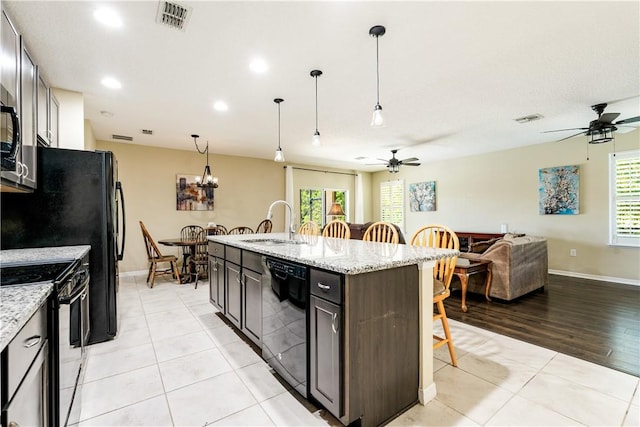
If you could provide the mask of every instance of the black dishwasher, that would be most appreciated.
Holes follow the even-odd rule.
[[[274,258],[266,257],[264,264],[262,291],[263,316],[262,335],[262,356],[279,375],[304,397],[308,397],[308,389],[307,385],[308,371],[307,361],[308,357],[308,266]]]

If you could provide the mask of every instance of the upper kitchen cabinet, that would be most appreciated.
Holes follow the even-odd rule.
[[[37,158],[37,142],[36,131],[37,113],[36,106],[37,68],[26,47],[23,40],[21,40],[21,74],[20,72],[21,104],[20,114],[21,122],[21,139],[22,143],[21,158],[23,171],[22,174],[22,184],[29,188],[35,189],[37,186],[36,178]]]
[[[19,101],[19,86],[20,40],[18,33],[3,9],[1,15],[1,27],[0,53],[2,60],[0,64],[1,68],[0,89],[1,115],[0,130],[1,152],[1,167],[0,174],[2,181],[2,188],[5,189],[5,184],[20,183],[22,170],[19,166],[20,146]]]
[[[0,188],[4,191],[29,191],[36,188],[37,147],[36,132],[36,66],[25,45],[9,18],[3,10],[2,15],[2,76],[1,83],[2,118],[1,129],[2,159],[1,183]]]
[[[37,93],[37,104],[38,114],[37,133],[38,141],[42,144],[52,147],[58,147],[59,111],[59,104],[40,70],[38,74]]]

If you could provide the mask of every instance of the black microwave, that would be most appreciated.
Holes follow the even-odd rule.
[[[0,133],[1,140],[0,143],[1,170],[6,171],[16,171],[16,159],[20,150],[20,125],[18,116],[15,107],[2,105],[0,121],[1,122]]]

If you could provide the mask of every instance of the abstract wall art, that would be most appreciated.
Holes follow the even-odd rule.
[[[572,215],[579,214],[579,165],[570,165],[558,167],[544,168],[539,170],[539,213],[545,215]]]
[[[214,195],[213,188],[202,188],[197,186],[196,176],[184,174],[176,174],[176,209],[182,211],[205,210],[214,210]]]
[[[413,183],[409,184],[409,197],[410,211],[415,212],[436,211],[436,185],[435,181],[429,181],[427,182]]]

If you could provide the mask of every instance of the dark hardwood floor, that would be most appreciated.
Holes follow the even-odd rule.
[[[555,275],[549,275],[549,285],[541,292],[536,291],[510,302],[494,300],[487,303],[483,295],[467,293],[468,313],[463,313],[460,307],[461,296],[458,283],[452,282],[452,295],[444,301],[449,318],[537,345],[640,377],[640,287],[635,286]]]

